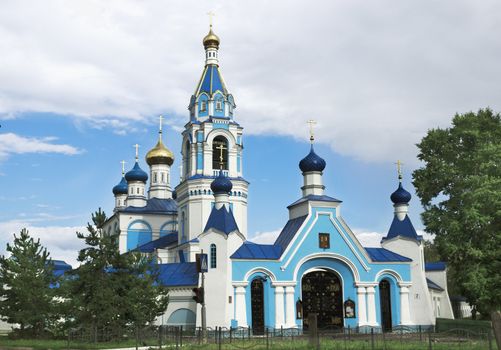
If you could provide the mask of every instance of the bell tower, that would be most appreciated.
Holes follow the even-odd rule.
[[[234,111],[236,107],[233,96],[228,90],[219,68],[219,59],[218,54],[220,39],[213,31],[211,23],[209,33],[203,38],[203,44],[205,51],[205,65],[200,79],[192,96],[188,107],[190,119],[182,134],[183,138],[181,150],[182,155],[181,174],[181,182],[176,188],[179,222],[179,242],[187,242],[202,233],[213,206],[215,205],[214,196],[210,187],[211,182],[218,176],[220,171],[232,181],[233,188],[229,195],[229,206],[232,211],[241,233],[247,236],[247,208],[248,182],[243,178],[242,141],[243,129],[234,119]]]

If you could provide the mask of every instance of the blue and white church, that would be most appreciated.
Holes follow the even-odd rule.
[[[196,268],[196,253],[208,253],[208,271],[205,275],[205,300],[207,312],[207,326],[250,327],[258,335],[265,328],[308,327],[308,314],[317,313],[319,327],[362,327],[389,330],[397,326],[431,326],[437,317],[453,318],[453,314],[447,291],[445,263],[424,263],[423,237],[417,234],[407,214],[411,196],[402,186],[400,174],[397,190],[390,197],[394,205],[393,218],[387,234],[378,248],[365,248],[359,241],[341,215],[342,201],[326,194],[323,178],[327,163],[315,152],[312,135],[310,149],[299,163],[299,174],[304,181],[299,198],[287,207],[289,218],[274,244],[258,244],[247,240],[247,203],[249,184],[244,178],[243,127],[236,121],[234,97],[229,91],[219,67],[219,38],[213,33],[212,27],[203,40],[205,51],[205,64],[201,77],[189,102],[189,119],[181,135],[181,180],[175,186],[170,175],[175,155],[163,144],[161,123],[157,142],[145,156],[148,172],[140,160],[137,147],[134,166],[126,173],[123,169],[121,181],[112,189],[115,199],[114,213],[105,224],[104,232],[119,232],[120,252],[135,250],[156,256],[162,283],[169,287],[170,301],[164,315],[156,321],[161,325],[201,326],[201,306],[194,301],[192,289],[201,285],[201,279]]]

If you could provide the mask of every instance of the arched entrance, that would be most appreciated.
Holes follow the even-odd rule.
[[[341,280],[337,274],[330,270],[324,269],[304,274],[301,281],[302,285],[303,324],[304,329],[308,329],[308,317],[309,313],[317,313],[317,323],[319,328],[332,327],[344,327],[343,316],[342,285]]]
[[[382,330],[386,332],[386,331],[392,331],[391,305],[391,297],[390,284],[388,280],[384,279],[379,283],[380,306],[381,314],[381,322]]]
[[[252,327],[254,335],[260,335],[264,334],[264,287],[263,282],[261,278],[255,278],[251,283],[251,297],[252,319]]]

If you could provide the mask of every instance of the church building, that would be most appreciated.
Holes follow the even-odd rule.
[[[157,320],[160,325],[201,326],[201,305],[194,301],[192,288],[200,287],[202,280],[196,265],[196,255],[202,252],[208,254],[204,283],[207,327],[251,327],[254,334],[262,333],[265,327],[278,328],[307,328],[309,313],[317,313],[319,327],[356,327],[388,331],[397,326],[431,326],[437,317],[453,318],[452,310],[447,291],[445,263],[424,264],[423,237],[418,235],[407,215],[411,196],[402,186],[400,173],[398,187],[390,198],[394,205],[393,218],[387,234],[378,248],[365,248],[359,241],[341,215],[342,201],[327,194],[323,182],[324,170],[327,177],[326,162],[315,152],[313,133],[310,147],[300,161],[297,176],[304,177],[299,198],[287,206],[289,217],[274,244],[259,244],[248,240],[247,223],[247,203],[249,183],[244,177],[243,128],[237,121],[235,100],[221,74],[219,63],[219,39],[211,29],[204,38],[205,64],[201,77],[189,102],[189,118],[179,139],[181,143],[181,180],[175,185],[171,177],[171,167],[175,161],[173,153],[163,144],[161,119],[158,140],[145,159],[150,171],[145,172],[136,147],[135,165],[128,172],[122,171],[122,179],[113,189],[115,200],[114,213],[105,224],[105,233],[118,232],[120,252],[135,250],[156,256],[162,283],[169,288],[170,302],[164,315]]]

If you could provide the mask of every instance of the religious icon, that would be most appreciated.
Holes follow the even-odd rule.
[[[348,299],[344,304],[345,314],[345,318],[355,318],[355,302],[350,299]]]
[[[296,303],[296,318],[298,319],[302,319],[303,317],[303,312],[302,301],[298,298],[297,302]]]

